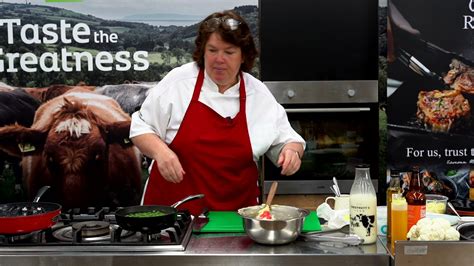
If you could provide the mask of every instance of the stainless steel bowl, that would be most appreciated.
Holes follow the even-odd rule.
[[[467,223],[463,223],[457,226],[456,229],[460,234],[460,240],[474,241],[474,222],[465,222]]]
[[[309,211],[307,210],[290,206],[278,205],[271,205],[271,211],[275,220],[262,220],[256,219],[258,212],[264,205],[260,205],[256,206],[248,207],[237,210],[244,221],[244,228],[248,236],[257,243],[266,244],[285,244],[294,241],[301,232],[305,217],[309,215]]]

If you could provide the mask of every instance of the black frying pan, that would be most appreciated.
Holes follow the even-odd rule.
[[[133,231],[137,231],[147,233],[156,233],[173,225],[177,218],[178,211],[176,208],[183,203],[193,200],[203,198],[204,194],[195,195],[189,196],[177,202],[170,206],[154,205],[146,205],[125,207],[115,212],[115,216],[117,224],[126,230]],[[132,217],[131,214],[145,212],[158,211],[165,214],[164,215],[151,217]]]

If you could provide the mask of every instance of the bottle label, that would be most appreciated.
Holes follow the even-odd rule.
[[[408,231],[414,225],[421,219],[426,217],[426,205],[408,205]]]
[[[376,208],[376,197],[372,195],[350,195],[350,222],[351,232],[355,234],[364,239],[364,244],[368,244],[376,242],[377,233]]]

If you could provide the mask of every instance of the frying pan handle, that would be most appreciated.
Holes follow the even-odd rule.
[[[44,186],[40,188],[37,193],[33,201],[34,202],[39,202],[39,201],[41,197],[50,187],[51,186]]]
[[[170,206],[174,208],[175,208],[182,204],[191,200],[203,198],[204,196],[204,194],[198,194],[196,195],[192,195],[185,198],[177,202],[172,205]]]

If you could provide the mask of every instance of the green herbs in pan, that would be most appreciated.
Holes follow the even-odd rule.
[[[166,213],[156,210],[151,211],[136,212],[128,214],[127,213],[126,217],[143,218],[148,217],[157,217],[161,216],[166,215]]]

